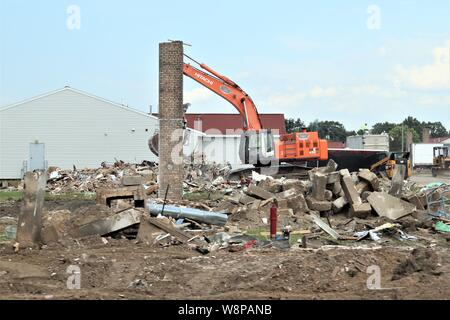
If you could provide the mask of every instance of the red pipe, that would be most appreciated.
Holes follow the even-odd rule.
[[[274,201],[272,206],[270,210],[270,238],[272,239],[276,239],[277,229],[277,211],[278,207],[276,201]]]

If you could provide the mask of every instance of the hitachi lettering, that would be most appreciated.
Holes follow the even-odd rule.
[[[198,73],[195,73],[195,76],[205,82],[211,85],[213,85],[214,82],[213,81],[208,79],[204,76]]]

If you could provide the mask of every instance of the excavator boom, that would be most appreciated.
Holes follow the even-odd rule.
[[[207,66],[203,64],[200,64],[201,67],[211,73],[211,74],[205,72],[194,67],[189,64],[184,64],[183,72],[187,76],[206,87],[232,104],[238,111],[244,119],[244,130],[261,130],[262,126],[260,118],[255,105],[252,100],[237,84],[225,77],[217,73]]]

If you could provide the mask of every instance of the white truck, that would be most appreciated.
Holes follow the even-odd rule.
[[[412,164],[413,168],[422,167],[431,167],[433,164],[433,148],[436,147],[442,147],[443,145],[444,144],[424,143],[414,143],[416,144],[412,144],[412,149],[411,147],[412,155]]]

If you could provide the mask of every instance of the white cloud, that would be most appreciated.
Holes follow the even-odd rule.
[[[295,107],[302,103],[305,99],[308,96],[304,93],[300,92],[298,93],[289,92],[285,93],[276,93],[271,95],[267,98],[267,102],[266,105],[276,107]]]
[[[335,87],[323,88],[319,86],[315,86],[309,93],[309,96],[313,98],[331,97],[336,95],[337,94],[337,90]]]
[[[203,87],[199,87],[201,88],[196,88],[192,90],[188,91],[184,91],[184,96],[183,98],[186,103],[196,104],[205,102],[210,100],[214,95],[214,93],[208,89]]]
[[[417,103],[421,105],[430,107],[441,106],[446,106],[450,107],[450,95],[436,96],[432,96],[426,95],[428,96],[423,96],[418,99],[417,98]]]
[[[394,84],[399,87],[404,86],[416,89],[427,90],[437,90],[448,89],[450,86],[450,53],[449,42],[447,44],[441,47],[437,47],[433,49],[434,62],[428,65],[407,67],[401,65],[397,65],[394,70]]]

